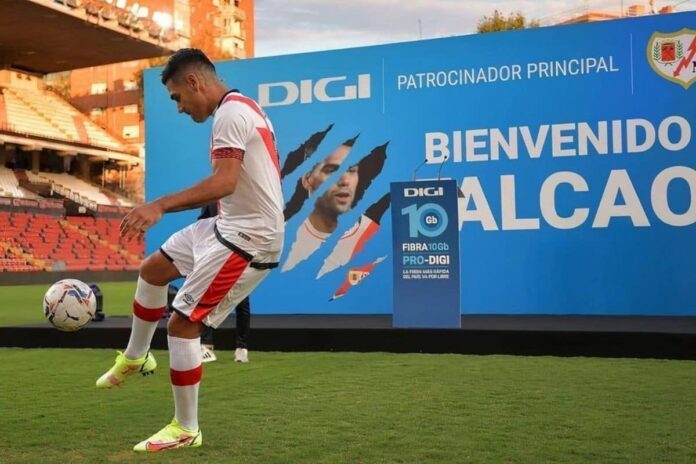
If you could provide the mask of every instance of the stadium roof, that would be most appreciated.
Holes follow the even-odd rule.
[[[67,142],[53,141],[49,140],[33,139],[23,135],[15,135],[11,133],[0,130],[0,145],[8,144],[20,147],[24,150],[35,150],[40,151],[46,149],[53,150],[58,153],[71,154],[81,154],[101,160],[106,161],[111,160],[120,162],[129,165],[137,165],[142,163],[142,159],[127,153],[110,151],[104,149],[89,147],[79,147],[74,144]]]
[[[51,0],[0,0],[0,67],[12,68],[33,73],[43,74],[171,54],[174,50],[158,40],[149,38],[146,33],[136,33],[122,27],[115,21],[100,20],[98,16],[89,16],[84,8],[71,8]]]

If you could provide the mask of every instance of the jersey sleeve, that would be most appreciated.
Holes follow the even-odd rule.
[[[243,105],[228,103],[219,109],[220,114],[214,119],[211,154],[211,160],[227,158],[234,158],[243,160],[249,138],[253,132],[254,125],[252,116]]]

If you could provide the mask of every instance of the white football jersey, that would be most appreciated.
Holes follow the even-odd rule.
[[[253,255],[255,251],[274,252],[282,252],[284,232],[283,201],[281,188],[279,160],[273,127],[263,111],[255,101],[236,92],[229,92],[224,96],[214,114],[211,144],[211,160],[225,158],[236,158],[242,160],[242,167],[234,193],[220,199],[218,209],[217,227],[222,237]]]

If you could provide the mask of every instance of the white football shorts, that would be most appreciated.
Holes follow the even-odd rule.
[[[224,244],[216,236],[215,223],[216,217],[200,220],[175,233],[162,246],[159,251],[173,263],[181,275],[185,277],[185,282],[174,299],[173,308],[193,322],[200,322],[214,328],[218,327],[230,313],[269,273],[271,269],[258,269],[250,266],[252,250],[230,249],[230,243]],[[277,261],[277,253],[273,255],[265,252],[253,252],[253,261],[265,263]]]

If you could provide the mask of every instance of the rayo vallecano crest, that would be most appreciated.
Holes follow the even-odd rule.
[[[659,75],[682,86],[687,90],[696,80],[696,31],[687,28],[671,33],[663,33],[657,32],[653,34],[648,42],[647,51],[648,62]]]

